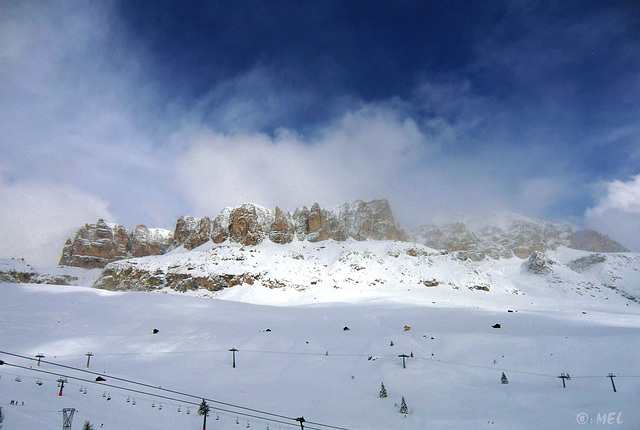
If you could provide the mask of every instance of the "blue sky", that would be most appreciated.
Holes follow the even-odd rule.
[[[0,256],[24,256],[37,262],[56,262],[63,240],[80,225],[103,217],[131,228],[138,223],[171,229],[179,215],[214,216],[224,207],[249,202],[289,210],[318,201],[324,207],[358,199],[388,198],[402,226],[409,229],[447,213],[508,211],[600,230],[640,252],[640,6],[634,1],[489,1],[485,2],[439,1],[231,1],[103,1],[99,2],[8,0],[0,4],[0,226]]]

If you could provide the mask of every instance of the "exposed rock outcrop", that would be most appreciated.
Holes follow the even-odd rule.
[[[195,275],[183,272],[179,269],[173,268],[151,272],[123,262],[119,264],[111,264],[105,267],[104,271],[94,285],[95,288],[116,291],[151,291],[163,288],[169,288],[181,292],[203,289],[210,291],[216,291],[242,284],[252,284],[260,276],[256,274],[217,274]]]
[[[213,224],[210,218],[206,217],[198,218],[194,218],[190,216],[181,216],[177,221],[173,236],[174,240],[173,241],[172,248],[179,246],[184,246],[185,249],[190,250],[199,246],[210,240]]]
[[[292,216],[288,213],[282,212],[279,207],[276,207],[274,220],[270,227],[269,239],[274,243],[283,244],[289,243],[293,240],[295,231]]]
[[[68,239],[65,245],[59,264],[63,265],[87,268],[98,268],[103,267],[110,262],[122,259],[127,257],[127,247],[129,238],[124,227],[117,224],[108,225],[103,219],[99,219],[95,224],[87,224],[77,231],[73,240]]]
[[[161,255],[166,252],[172,240],[172,237],[166,230],[154,228],[148,228],[143,225],[137,225],[131,233],[128,247],[129,250],[128,254],[133,257],[140,257],[152,255]]]
[[[229,238],[233,241],[244,245],[251,246],[261,243],[269,233],[272,224],[274,220],[273,214],[267,209],[257,205],[249,204],[245,204],[232,210],[229,217]]]
[[[0,260],[0,283],[34,283],[41,284],[64,285],[70,285],[79,279],[74,276],[66,274],[54,274],[40,273],[23,260],[10,259],[12,260]]]
[[[540,275],[544,275],[548,274],[552,272],[551,266],[555,264],[554,262],[543,253],[535,250],[524,264],[525,269],[529,272],[535,274]]]
[[[108,224],[101,218],[94,224],[86,224],[77,231],[73,240],[67,238],[59,264],[63,265],[80,267],[90,269],[104,267],[110,262],[134,256],[155,255],[162,255],[173,241],[173,233],[160,229],[149,229],[142,225],[137,226],[132,233],[128,233],[124,227],[118,224]]]
[[[567,265],[570,269],[576,272],[581,273],[585,272],[589,270],[594,266],[605,262],[607,258],[605,255],[597,253],[598,254],[592,254],[570,261]]]
[[[327,222],[327,218],[325,215],[326,211],[321,210],[318,203],[314,203],[311,208],[306,222],[307,226],[307,239],[311,242],[315,242],[327,240],[331,237],[331,230]]]

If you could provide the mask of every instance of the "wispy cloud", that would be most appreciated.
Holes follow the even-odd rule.
[[[76,188],[69,186],[30,181],[22,181],[12,184],[0,180],[0,199],[2,206],[0,213],[0,257],[5,258],[13,257],[26,259],[29,263],[39,265],[55,265],[60,257],[65,237],[73,237],[75,230],[89,220],[95,220],[99,218],[115,219],[108,209],[108,202],[91,194],[80,191]]]
[[[123,39],[113,18],[111,3],[25,1],[5,3],[0,14],[0,150],[2,154],[0,180],[2,194],[3,248],[0,256],[22,256],[24,251],[34,256],[36,238],[48,246],[53,234],[59,234],[55,252],[42,251],[48,264],[56,262],[69,229],[95,220],[99,216],[130,225],[139,222],[151,224],[172,222],[180,211],[166,204],[167,200],[182,201],[166,176],[171,157],[163,150],[159,136],[164,124],[153,107],[157,98],[152,85],[145,82],[141,70],[143,55]]]
[[[592,228],[609,234],[617,238],[626,246],[635,251],[640,250],[640,173],[625,181],[617,180],[597,184],[597,199],[595,205],[587,210],[585,214],[585,223]]]

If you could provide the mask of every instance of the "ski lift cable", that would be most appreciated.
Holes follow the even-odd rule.
[[[464,363],[426,357],[417,356],[411,357],[418,360],[470,367],[514,373],[518,373],[544,377],[555,378],[557,375],[552,375],[525,371],[521,370]],[[319,353],[297,352],[278,351],[256,350],[244,350],[243,348],[242,352],[263,353],[299,355],[326,356],[340,356],[367,357],[371,356],[380,357],[396,358],[398,355],[376,355],[337,353]],[[68,368],[74,370],[81,371],[97,375],[101,375],[99,373],[47,361],[41,359],[41,363],[45,363]],[[159,389],[158,387],[121,378],[111,376],[112,379],[118,379],[123,381],[145,386],[155,389]],[[584,376],[576,376],[572,378],[586,378],[609,377],[600,375]],[[1,351],[0,352],[26,359],[33,360],[33,358]],[[640,378],[640,375],[616,375],[619,377]],[[200,396],[192,396],[185,393],[175,392],[176,394],[187,395],[196,398],[203,398]],[[226,352],[229,350],[211,350],[206,352]],[[100,354],[103,355],[128,355],[130,354]],[[130,353],[131,355],[146,354],[148,353]],[[149,353],[150,354],[165,354],[163,353]],[[215,402],[213,399],[206,399]],[[171,389],[166,391],[172,392]]]
[[[70,379],[96,384],[99,386],[108,387],[133,393],[146,395],[156,399],[160,398],[179,402],[173,405],[181,404],[190,405],[195,407],[199,406],[199,403],[190,401],[186,401],[173,397],[165,396],[140,390],[128,388],[106,383],[94,381],[73,376],[51,372],[40,369],[28,368],[24,366],[4,362],[4,365],[20,368],[25,370],[38,372],[47,374],[63,376]],[[210,406],[211,410],[228,413],[228,415],[239,416],[250,418],[254,418],[261,421],[272,422],[289,426],[297,427],[297,424],[276,419],[235,411],[214,406]],[[316,427],[307,427],[312,430],[323,430]]]
[[[547,377],[551,377],[555,379],[556,375],[551,375],[532,372],[495,367],[486,366],[455,362],[439,359],[432,359],[420,357],[413,357],[416,359],[425,361],[430,362],[435,362],[454,365],[461,366],[476,368],[491,370],[507,372],[513,373],[526,374],[534,376]]]
[[[37,372],[57,376],[62,376],[79,381],[94,384],[104,387],[108,387],[125,391],[178,402],[184,404],[189,404],[193,406],[199,406],[199,402],[187,401],[173,397],[153,393],[136,389],[123,387],[103,382],[99,382],[92,380],[48,371],[4,362],[3,365],[19,368],[24,370]],[[213,410],[228,413],[245,417],[297,427],[298,424],[257,415],[222,408],[215,406],[209,406]],[[170,392],[188,397],[202,399],[203,397],[161,388],[121,378],[104,375],[107,377],[129,383],[142,385],[152,389]],[[226,403],[219,402],[205,398],[203,399],[216,403],[220,403],[238,409],[249,410],[264,415],[284,417],[266,412]],[[315,425],[319,425],[326,428],[333,428],[341,430],[349,430],[345,428],[331,426],[318,423],[312,423]],[[69,369],[83,372],[87,372],[83,369],[77,369],[69,366],[58,365]],[[323,430],[315,427],[306,427],[311,430]],[[297,421],[293,418],[283,417],[292,421]],[[20,356],[16,354],[6,353],[10,355]],[[101,375],[101,374],[93,372],[88,372],[94,374]],[[48,362],[47,364],[57,365],[57,364]],[[21,357],[29,359],[31,357]]]
[[[128,379],[97,372],[89,371],[91,370],[77,368],[57,363],[42,360],[41,363],[43,363],[93,375],[100,376],[108,376],[109,378],[153,389],[198,399],[202,399],[203,397],[160,387]],[[295,418],[280,415],[232,404],[211,399],[204,398],[206,400],[210,402],[258,413],[295,421]],[[29,357],[4,351],[0,351],[0,353],[31,360],[31,357]]]
[[[124,378],[113,376],[109,376],[110,378],[156,390],[164,391],[170,393],[198,399],[202,399],[204,397],[194,395],[187,393],[155,386]],[[220,401],[213,399],[208,399],[205,397],[204,399],[210,402],[234,408],[270,416],[293,421],[297,418],[288,417],[283,415],[268,412]],[[94,375],[101,376],[105,375],[100,373],[48,361],[41,360],[41,363],[47,364]],[[0,353],[31,360],[33,358],[17,354],[4,351],[0,351]]]

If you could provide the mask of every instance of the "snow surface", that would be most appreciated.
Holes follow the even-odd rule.
[[[132,268],[163,276],[177,274],[206,278],[221,274],[236,275],[246,274],[258,280],[252,285],[245,284],[213,293],[202,290],[186,294],[261,304],[282,305],[334,302],[356,303],[363,300],[383,300],[403,303],[451,306],[455,304],[503,307],[515,303],[519,306],[553,306],[558,299],[574,299],[582,296],[627,305],[631,298],[640,298],[640,255],[631,253],[607,253],[604,262],[579,273],[567,267],[573,260],[595,254],[566,248],[547,253],[554,261],[551,273],[542,277],[525,271],[526,260],[517,258],[494,260],[489,258],[479,262],[464,258],[464,253],[442,253],[422,245],[408,242],[348,239],[342,243],[331,240],[313,243],[295,240],[291,244],[281,245],[266,241],[255,247],[239,245],[228,241],[218,246],[209,242],[189,251],[181,247],[165,255],[123,260],[108,265],[126,274]],[[438,282],[436,287],[426,286],[433,281]],[[173,289],[165,288],[164,292],[175,293]],[[145,282],[140,289],[150,288]],[[266,288],[274,285],[282,285],[278,288]]]
[[[469,261],[413,244],[386,241],[296,242],[285,246],[265,242],[257,247],[205,244],[191,251],[179,248],[164,256],[127,260],[151,270],[165,270],[170,265],[195,272],[259,270],[265,276],[288,281],[285,288],[267,288],[262,281],[214,292],[196,290],[184,295],[167,288],[154,293],[105,291],[90,287],[98,272],[59,267],[50,270],[79,277],[78,286],[0,284],[0,382],[0,405],[5,416],[3,430],[60,428],[63,408],[77,408],[72,428],[81,428],[85,420],[105,429],[202,429],[196,404],[206,397],[212,409],[207,424],[208,429],[267,428],[298,429],[297,422],[242,409],[238,406],[347,429],[501,429],[640,428],[640,305],[622,294],[639,296],[639,254],[606,254],[604,260],[577,272],[569,268],[568,263],[593,254],[564,248],[547,254],[553,263],[547,275],[527,273],[524,259]],[[114,376],[196,396],[190,397],[125,383]],[[94,382],[96,375],[83,373],[89,350],[93,353],[89,370],[101,374],[107,382]],[[1,264],[18,269],[31,269],[21,260],[4,260]],[[69,377],[62,396],[58,396],[57,378],[63,374]],[[402,396],[407,400],[409,415],[398,413]],[[559,376],[563,372],[572,375],[565,389]],[[232,368],[230,348],[236,348],[237,368]],[[37,367],[34,356],[43,352],[46,362]],[[420,281],[438,279],[439,285],[430,288]],[[389,397],[378,398],[382,381]],[[616,394],[606,375],[615,374]],[[305,428],[328,429],[308,422]],[[489,285],[489,292],[469,287]],[[510,384],[499,383],[503,371]],[[401,354],[409,355],[403,369]],[[606,288],[606,281],[619,289]]]

